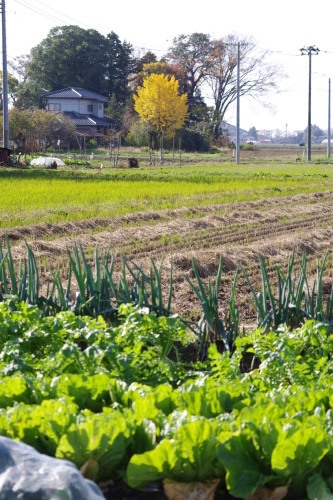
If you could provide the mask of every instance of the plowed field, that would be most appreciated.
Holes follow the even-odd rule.
[[[204,280],[216,278],[220,255],[223,259],[224,269],[221,291],[221,307],[227,304],[232,280],[239,261],[247,272],[253,285],[259,291],[261,287],[258,254],[264,255],[274,283],[274,264],[284,269],[293,250],[300,259],[303,251],[307,252],[309,276],[315,276],[316,258],[322,259],[327,249],[333,246],[333,191],[329,190],[323,192],[251,201],[144,212],[109,218],[97,218],[73,222],[45,223],[0,230],[1,241],[8,234],[12,247],[12,253],[16,261],[26,255],[25,238],[29,241],[38,261],[44,284],[50,275],[50,269],[58,268],[65,282],[68,272],[68,262],[67,249],[80,242],[89,256],[97,245],[100,256],[110,245],[116,260],[116,271],[120,272],[122,254],[149,271],[151,258],[158,264],[163,260],[163,277],[167,294],[171,259],[173,263],[173,293],[172,310],[183,316],[197,319],[201,311],[200,305],[185,279],[185,275],[194,280],[191,257],[194,257],[200,274]],[[249,300],[249,290],[241,274],[238,280],[236,300],[244,327],[255,324],[255,316]],[[323,283],[329,293],[333,269],[332,258],[329,257]]]

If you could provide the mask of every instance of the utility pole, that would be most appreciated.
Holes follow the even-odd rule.
[[[308,101],[308,127],[307,136],[308,134],[307,141],[308,142],[307,149],[307,161],[310,162],[311,160],[311,57],[313,52],[317,56],[320,50],[314,46],[310,46],[308,47],[304,47],[300,49],[301,53],[301,55],[308,55],[309,57],[309,78]]]
[[[6,33],[5,7],[5,0],[1,0],[0,6],[2,15],[2,58],[3,62],[2,66],[3,82],[3,148],[9,148],[9,131],[8,108],[8,86],[7,63]]]
[[[327,153],[327,157],[330,158],[330,152],[331,132],[331,80],[329,77],[328,86],[328,136]]]
[[[240,164],[240,42],[238,42],[237,47],[237,101],[236,99],[237,107],[236,131],[236,164]]]

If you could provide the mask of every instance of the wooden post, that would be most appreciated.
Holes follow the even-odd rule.
[[[163,165],[163,131],[160,135],[160,165]]]
[[[120,147],[120,145],[121,139],[119,135],[118,140],[117,155],[117,162],[116,162],[118,166],[119,157]]]
[[[153,148],[153,164],[155,168],[155,153],[154,140],[154,136],[152,140]]]
[[[181,137],[179,137],[179,163],[181,166]]]
[[[174,158],[175,142],[175,130],[173,136],[172,151],[172,166],[174,163]]]

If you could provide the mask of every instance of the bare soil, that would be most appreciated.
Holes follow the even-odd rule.
[[[220,295],[222,309],[227,305],[232,281],[239,263],[243,266],[255,288],[259,291],[261,277],[258,258],[259,254],[264,256],[274,282],[274,265],[284,269],[293,250],[300,260],[303,250],[307,253],[309,275],[315,276],[316,258],[322,259],[333,242],[333,190],[320,193],[305,194],[282,198],[264,199],[251,202],[241,202],[150,212],[141,212],[115,218],[96,218],[78,222],[44,223],[0,231],[0,238],[3,243],[6,233],[11,241],[13,258],[17,261],[27,256],[25,240],[29,243],[35,254],[41,274],[41,282],[45,284],[50,275],[50,269],[59,269],[62,278],[66,281],[68,273],[68,259],[67,250],[80,243],[92,260],[94,247],[98,247],[99,255],[103,254],[110,245],[115,258],[117,274],[121,271],[122,254],[149,272],[152,258],[157,265],[163,260],[163,277],[167,294],[170,268],[172,261],[174,282],[172,308],[177,314],[196,320],[201,312],[201,306],[185,279],[185,275],[194,280],[191,258],[195,259],[200,275],[204,280],[215,279],[220,257],[222,257],[224,270]],[[247,328],[255,323],[255,316],[249,298],[249,288],[241,274],[238,280],[236,299],[243,325]],[[324,282],[326,292],[330,294],[333,271],[333,259],[329,257]]]

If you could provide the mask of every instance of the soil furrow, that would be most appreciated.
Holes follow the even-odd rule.
[[[240,261],[256,291],[261,289],[261,277],[258,255],[264,255],[272,285],[276,286],[275,264],[284,271],[290,254],[295,250],[297,263],[305,250],[308,255],[309,282],[315,277],[316,266],[315,257],[323,258],[327,249],[333,246],[333,231],[332,222],[333,192],[304,194],[285,198],[264,199],[251,202],[244,202],[152,212],[142,212],[112,219],[98,219],[68,223],[51,224],[47,223],[0,231],[0,239],[4,245],[5,233],[10,239],[13,257],[16,262],[26,257],[27,251],[24,239],[28,241],[35,254],[41,274],[40,281],[45,284],[50,275],[50,268],[58,269],[65,285],[68,275],[68,260],[67,249],[80,242],[85,251],[89,262],[93,262],[93,252],[96,245],[101,256],[110,245],[115,257],[115,281],[121,272],[122,254],[149,272],[152,258],[158,265],[163,258],[162,281],[167,295],[171,260],[173,264],[173,298],[172,309],[183,316],[196,319],[201,312],[201,306],[185,279],[184,275],[195,281],[191,257],[195,258],[202,281],[215,280],[220,257],[222,257],[224,270],[220,295],[222,311],[228,303],[231,284]],[[242,323],[253,324],[255,319],[249,298],[250,291],[244,276],[240,272],[236,293]],[[327,263],[326,276],[329,292],[333,267],[331,257]]]

